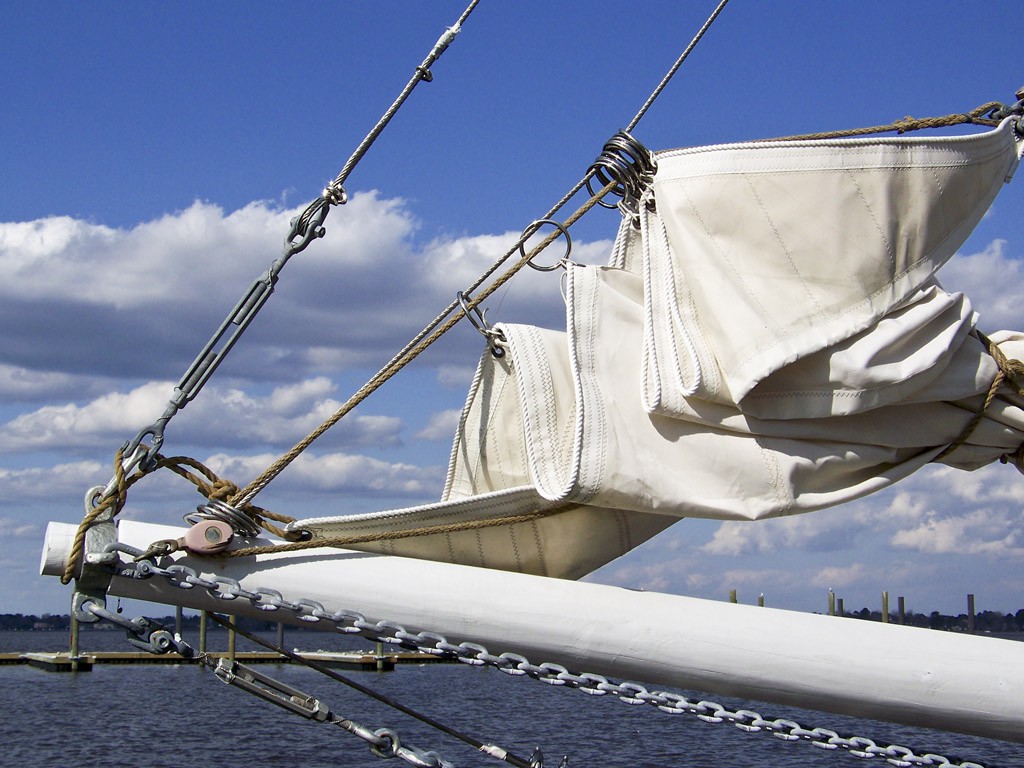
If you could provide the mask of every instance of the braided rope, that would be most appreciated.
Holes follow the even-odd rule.
[[[984,345],[997,366],[997,370],[981,407],[973,416],[957,437],[932,459],[933,462],[938,462],[966,443],[983,419],[1000,386],[1005,383],[1009,384],[1018,395],[1024,396],[1024,365],[1021,361],[1008,359],[995,343],[979,331],[975,331],[977,337]],[[1000,462],[1005,463],[1013,461],[1019,470],[1024,472],[1024,443],[1014,453],[1001,455]]]
[[[851,137],[891,132],[901,134],[912,131],[949,127],[962,124],[976,124],[992,127],[997,126],[999,121],[982,117],[1003,106],[1000,102],[988,102],[966,113],[956,113],[939,117],[921,118],[905,117],[887,125],[874,126],[828,132],[815,133],[796,135],[773,139],[763,139],[757,141],[801,141]]]

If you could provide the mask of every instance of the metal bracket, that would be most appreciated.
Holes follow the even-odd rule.
[[[99,616],[82,608],[86,601],[93,602],[104,608],[106,595],[113,573],[108,565],[112,545],[117,543],[116,525],[113,521],[113,511],[108,509],[85,533],[84,550],[79,573],[76,578],[72,609],[73,614],[78,621],[85,623],[94,623],[100,620]]]

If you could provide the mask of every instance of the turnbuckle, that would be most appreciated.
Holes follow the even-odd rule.
[[[308,719],[323,722],[331,717],[331,711],[317,699],[298,690],[236,662],[221,658],[214,670],[215,675],[225,683],[238,687],[263,699]]]

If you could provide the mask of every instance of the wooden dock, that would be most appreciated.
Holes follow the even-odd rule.
[[[28,665],[53,672],[90,671],[94,665],[190,664],[195,662],[176,653],[156,654],[145,652],[98,651],[79,654],[76,658],[66,652],[56,653],[0,653],[0,665]],[[328,667],[364,671],[392,671],[397,664],[417,664],[446,662],[450,660],[419,652],[401,652],[380,654],[356,652],[299,651],[300,656]],[[237,652],[232,655],[238,662],[249,664],[270,664],[293,663],[289,659],[274,652]],[[206,654],[213,659],[231,658],[230,651],[210,651]]]

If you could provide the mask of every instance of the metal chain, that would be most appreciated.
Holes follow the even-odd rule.
[[[705,722],[732,725],[748,733],[763,732],[787,741],[805,741],[825,750],[841,750],[859,758],[881,757],[897,768],[928,766],[939,768],[987,768],[981,763],[953,759],[931,752],[919,754],[901,745],[880,745],[870,738],[857,736],[845,737],[827,728],[807,728],[792,720],[784,718],[767,718],[750,709],[732,710],[716,702],[701,699],[694,701],[681,694],[651,690],[636,682],[613,682],[604,676],[592,673],[575,674],[561,665],[549,662],[534,664],[520,654],[508,652],[493,654],[480,644],[469,642],[451,643],[443,635],[428,631],[412,633],[392,621],[369,622],[361,613],[345,610],[330,612],[320,603],[311,599],[287,600],[279,591],[263,588],[248,591],[236,580],[222,576],[202,577],[194,569],[180,565],[161,567],[149,561],[141,561],[118,571],[119,576],[144,579],[156,575],[183,589],[202,588],[215,598],[228,602],[242,598],[261,611],[288,610],[302,623],[329,622],[339,634],[363,636],[375,641],[396,645],[475,666],[491,666],[510,676],[527,676],[550,685],[572,688],[593,696],[613,695],[629,705],[649,704],[669,714],[690,714]]]

